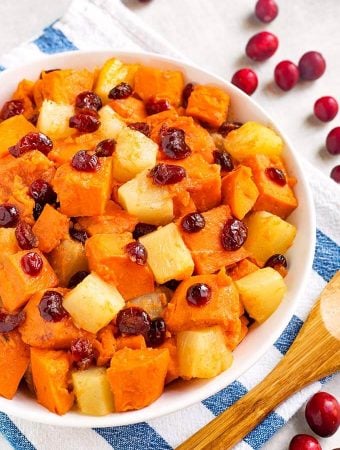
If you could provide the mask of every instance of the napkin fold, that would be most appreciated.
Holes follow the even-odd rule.
[[[218,393],[199,403],[178,412],[148,422],[129,426],[94,429],[59,428],[30,422],[0,413],[0,449],[5,450],[13,449],[18,450],[78,450],[87,448],[101,450],[113,448],[117,450],[169,450],[173,449],[240,398],[269,373],[287,351],[297,334],[318,294],[340,266],[340,195],[338,186],[306,161],[304,167],[313,191],[317,217],[317,242],[313,267],[306,289],[289,324],[280,337],[259,362],[235,381]],[[173,47],[163,38],[148,28],[118,0],[73,0],[65,16],[44,30],[41,35],[0,57],[0,70],[20,65],[42,55],[78,49],[85,50],[97,49],[144,50],[184,58],[178,50]],[[278,429],[282,427],[307,399],[312,394],[319,390],[326,379],[307,387],[282,404],[234,448],[238,450],[260,449]]]

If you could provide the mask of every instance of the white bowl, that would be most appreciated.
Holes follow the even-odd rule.
[[[49,56],[7,71],[0,75],[0,105],[9,99],[18,82],[24,78],[35,80],[43,69],[64,68],[93,68],[100,65],[110,57],[115,56],[126,62],[137,62],[147,65],[168,69],[180,69],[188,81],[213,84],[227,90],[231,97],[232,113],[233,119],[242,122],[252,120],[260,122],[273,128],[279,133],[285,142],[284,157],[290,174],[296,177],[298,181],[295,190],[299,203],[297,210],[288,218],[297,228],[298,232],[293,246],[289,251],[288,256],[290,268],[286,281],[288,286],[288,291],[277,311],[263,324],[250,332],[234,353],[234,362],[229,370],[210,380],[197,380],[190,382],[177,382],[169,386],[158,400],[142,410],[122,413],[116,413],[102,417],[84,416],[74,410],[61,417],[48,411],[23,392],[19,392],[12,401],[0,397],[0,410],[11,415],[33,421],[60,426],[83,427],[102,427],[124,425],[145,421],[173,412],[198,402],[214,394],[232,382],[259,360],[280,335],[288,323],[298,303],[312,265],[315,243],[315,217],[312,197],[301,164],[293,147],[278,127],[262,109],[248,96],[228,82],[195,66],[156,54],[112,51],[92,51],[90,52],[72,52]]]

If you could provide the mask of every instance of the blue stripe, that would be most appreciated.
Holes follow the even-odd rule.
[[[319,380],[322,385],[327,383],[331,381],[334,377],[334,375],[331,375],[327,376]]]
[[[150,426],[145,422],[127,426],[103,428],[93,429],[102,437],[116,450],[172,450],[168,443]]]
[[[291,320],[281,335],[278,339],[273,345],[284,355],[289,349],[295,339],[301,328],[304,322],[294,314]]]
[[[244,441],[249,445],[255,450],[261,449],[264,444],[282,427],[285,423],[284,419],[278,414],[273,412],[268,415],[261,423],[244,438]]]
[[[12,446],[16,450],[36,450],[34,446],[30,442],[21,432],[13,422],[9,418],[6,414],[0,412],[0,431],[7,440]]]
[[[6,68],[4,66],[0,65],[0,72],[5,70]]]
[[[50,54],[72,50],[77,50],[77,48],[60,30],[55,28],[52,25],[44,29],[43,33],[40,37],[33,41],[38,47],[42,52]]]
[[[248,392],[246,388],[238,381],[234,381],[234,382],[216,394],[203,401],[202,403],[216,416],[220,414],[242,397]]]
[[[329,281],[336,272],[336,271],[340,269],[340,247],[333,241],[319,230],[317,230],[316,234],[317,238],[316,245],[313,268],[317,273],[327,281]]]

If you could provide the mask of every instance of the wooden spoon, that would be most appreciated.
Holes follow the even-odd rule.
[[[280,362],[264,380],[223,413],[217,417],[176,449],[179,450],[229,450],[252,430],[259,423],[279,404],[288,397],[310,383],[340,370],[340,271],[338,271],[322,292],[292,346]]]

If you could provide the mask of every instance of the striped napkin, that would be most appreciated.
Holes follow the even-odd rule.
[[[340,266],[340,198],[338,186],[306,162],[305,168],[313,190],[317,214],[317,243],[313,268],[307,287],[296,311],[285,331],[259,362],[237,380],[218,393],[200,403],[170,415],[144,423],[128,426],[94,429],[59,428],[30,422],[12,417],[0,412],[0,450],[34,450],[72,450],[91,449],[102,450],[114,448],[116,450],[171,450],[231,405],[261,380],[278,362],[287,351],[302,325],[317,295]],[[148,29],[128,10],[117,0],[74,0],[65,16],[60,20],[45,29],[42,34],[31,42],[24,44],[0,58],[0,70],[19,65],[42,55],[78,49],[85,50],[118,48],[122,50],[136,50],[140,49],[180,57],[180,53],[159,36]],[[238,450],[260,449],[277,430],[281,428],[306,400],[309,396],[318,391],[326,379],[309,386],[281,405],[235,447]]]

